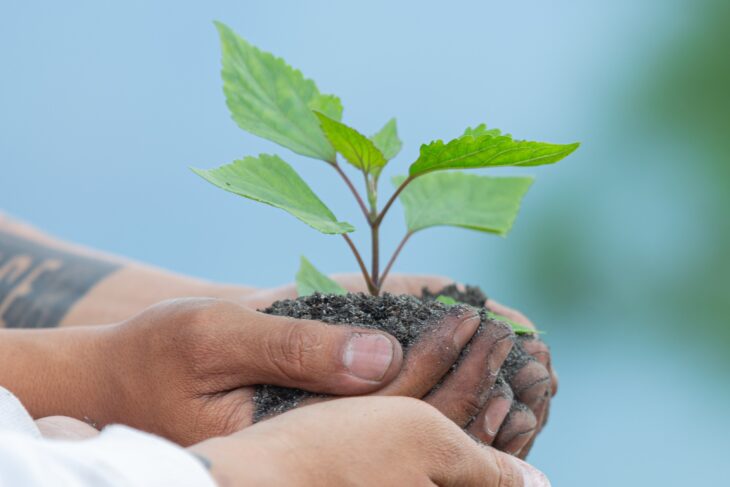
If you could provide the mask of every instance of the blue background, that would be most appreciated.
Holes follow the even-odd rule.
[[[663,0],[598,2],[538,1],[303,2],[270,0],[257,2],[2,2],[0,16],[0,208],[64,238],[204,278],[266,286],[290,282],[302,253],[327,272],[354,271],[354,262],[340,239],[320,235],[284,213],[220,192],[193,175],[187,167],[213,167],[251,153],[276,152],[292,163],[340,218],[359,223],[357,210],[331,169],[242,132],[229,117],[221,90],[219,46],[212,20],[222,20],[254,44],[279,55],[317,81],[322,92],[339,94],[345,106],[345,121],[370,134],[392,116],[397,116],[404,149],[387,175],[404,172],[421,142],[458,135],[466,126],[484,122],[526,139],[584,143],[579,151],[559,165],[526,172],[539,176],[508,239],[452,229],[438,229],[415,236],[396,268],[401,272],[444,274],[485,287],[489,294],[524,310],[547,332],[562,383],[548,425],[529,458],[559,486],[727,484],[729,372],[730,243],[728,134],[730,130],[728,2]],[[384,246],[391,249],[401,237],[402,217],[395,211],[385,226]]]

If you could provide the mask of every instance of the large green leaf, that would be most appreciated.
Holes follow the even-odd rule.
[[[303,256],[300,257],[300,267],[295,277],[298,296],[307,296],[319,292],[325,294],[347,294],[347,292],[342,286],[319,271],[312,265],[310,261]]]
[[[370,138],[378,149],[382,152],[386,160],[390,160],[397,156],[402,147],[402,143],[398,136],[397,132],[396,119],[392,117],[381,129],[381,130],[372,136]]]
[[[532,177],[493,177],[474,175],[457,172],[427,174],[414,180],[400,193],[400,200],[404,207],[408,229],[412,232],[435,226],[454,226],[503,235],[508,233],[518,213],[521,201],[532,182]],[[399,186],[404,180],[404,176],[393,178],[394,185]]]
[[[335,216],[293,169],[290,165],[274,155],[261,154],[257,157],[250,156],[212,170],[193,169],[194,172],[213,184],[227,191],[285,210],[300,220],[323,233],[330,234],[340,234],[353,231],[354,227],[348,223],[338,221]]]
[[[479,126],[474,129],[467,129],[464,135],[445,143],[439,140],[421,146],[419,158],[410,166],[409,174],[413,177],[432,171],[450,169],[461,169],[504,166],[531,166],[555,163],[573,152],[580,145],[576,143],[564,145],[538,142],[514,140],[510,135],[497,135],[497,129],[486,130],[486,126]]]
[[[335,157],[334,150],[326,139],[312,110],[315,109],[334,119],[340,120],[342,111],[340,100],[336,96],[320,94],[314,82],[304,77],[301,72],[287,65],[285,61],[253,46],[237,35],[226,25],[216,22],[221,42],[223,62],[222,75],[227,103],[233,118],[242,129],[275,142],[300,154],[331,162]]]
[[[354,129],[319,112],[314,112],[320,122],[322,130],[331,144],[349,163],[368,174],[379,171],[387,162],[384,156],[371,140]]]

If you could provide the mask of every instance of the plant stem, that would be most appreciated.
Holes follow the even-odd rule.
[[[395,261],[399,255],[402,249],[413,233],[414,232],[408,231],[405,235],[397,247],[390,259],[382,275],[379,279],[377,283],[379,289],[382,287]]]
[[[341,234],[345,240],[352,251],[357,261],[362,273],[369,291],[371,294],[376,295],[378,291],[369,274],[362,258],[359,252],[354,244],[350,238],[346,233]]]
[[[408,176],[392,195],[375,220],[374,219],[373,225],[378,226],[382,221],[385,215],[403,189],[416,177],[413,176]]]
[[[365,172],[363,172],[365,188],[366,188],[367,195],[370,208],[370,219],[369,221],[372,225],[372,221],[377,217],[377,180],[374,179]]]
[[[376,223],[371,226],[372,259],[371,264],[371,276],[375,291],[373,294],[377,296],[380,290],[379,279],[379,227]]]
[[[372,221],[370,214],[362,198],[350,179],[342,169],[337,162],[330,163],[340,175],[344,181],[351,191],[358,203],[367,221],[370,222]]]

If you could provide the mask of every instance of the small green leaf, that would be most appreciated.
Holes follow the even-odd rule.
[[[458,304],[459,302],[452,297],[444,295],[440,295],[435,298],[435,300],[443,304],[448,306],[452,306]]]
[[[514,333],[519,335],[526,334],[544,334],[544,332],[535,330],[514,321],[502,315],[486,310],[485,311],[488,317],[493,320],[502,322],[510,326]],[[434,299],[447,306],[453,306],[461,303],[452,297],[444,295],[440,295]]]
[[[322,130],[329,141],[332,145],[349,163],[368,174],[378,170],[384,166],[387,162],[382,153],[376,147],[372,141],[354,129],[319,112],[314,112],[320,122]]]
[[[320,95],[319,97],[314,99],[309,105],[309,107],[312,111],[324,114],[331,119],[340,121],[343,109],[339,98],[333,95]]]
[[[335,156],[334,150],[326,139],[311,109],[315,109],[338,121],[341,117],[342,107],[339,99],[332,95],[320,94],[314,82],[304,77],[301,72],[291,67],[282,59],[260,50],[237,35],[226,25],[216,21],[222,47],[222,74],[226,101],[233,118],[242,129],[286,147],[299,154],[331,162]]]
[[[402,142],[398,136],[396,123],[396,119],[393,118],[387,122],[380,131],[370,137],[370,138],[378,149],[382,152],[386,160],[390,160],[397,156],[402,147]]]
[[[347,291],[339,284],[320,272],[312,265],[310,261],[303,256],[300,257],[300,267],[296,275],[296,285],[298,296],[307,296],[319,292],[325,294],[347,294]]]
[[[502,315],[497,314],[490,311],[486,311],[487,315],[490,319],[503,322],[509,325],[516,334],[544,334],[544,332],[535,330],[514,321]]]
[[[542,334],[545,332],[538,331],[518,323],[502,315],[485,310],[488,317],[493,320],[502,322],[510,326],[513,332],[518,335],[529,334]],[[452,297],[444,295],[440,295],[434,299],[447,306],[453,306],[461,303]]]
[[[532,177],[492,177],[475,175],[458,172],[428,174],[412,181],[401,193],[399,198],[404,208],[408,229],[412,232],[435,226],[454,226],[502,235],[507,235],[518,213],[521,201],[533,181]],[[393,178],[393,183],[398,187],[404,180],[404,176]]]
[[[212,170],[193,169],[194,172],[213,184],[227,191],[285,210],[300,220],[323,233],[330,234],[341,234],[354,231],[354,227],[348,223],[338,221],[334,215],[294,170],[291,166],[275,155],[260,154],[257,158],[250,156]]]
[[[505,166],[530,166],[554,163],[564,158],[578,148],[578,143],[563,145],[539,142],[513,140],[509,135],[495,135],[495,129],[487,130],[485,126],[480,126],[474,129],[467,129],[464,135],[445,143],[439,140],[421,146],[419,158],[409,167],[409,175],[413,177],[433,171],[449,169],[462,169]]]

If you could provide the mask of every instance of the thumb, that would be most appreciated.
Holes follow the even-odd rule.
[[[233,339],[225,341],[226,354],[236,366],[237,372],[245,383],[240,385],[267,384],[297,388],[315,392],[339,395],[363,394],[376,391],[394,379],[401,369],[403,353],[399,342],[387,333],[349,326],[329,325],[316,321],[276,316],[245,310],[248,315],[245,320],[246,326],[240,326],[240,320],[235,332],[227,335]]]

